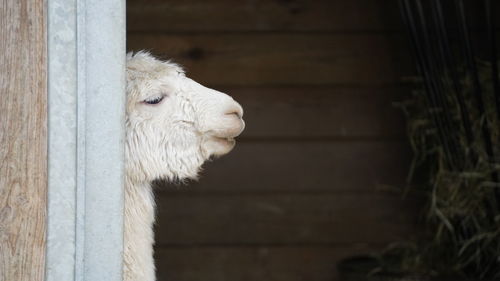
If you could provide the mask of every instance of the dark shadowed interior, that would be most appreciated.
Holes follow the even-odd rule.
[[[147,1],[129,0],[127,4],[127,45],[129,51],[145,49],[163,58],[171,58],[185,67],[188,76],[205,85],[229,94],[243,106],[246,129],[238,139],[236,147],[230,154],[206,164],[199,182],[177,185],[157,182],[158,213],[155,255],[159,280],[192,281],[339,281],[336,262],[352,256],[376,253],[392,243],[413,237],[418,231],[418,200],[402,195],[412,154],[407,138],[404,114],[394,104],[405,99],[410,93],[409,78],[417,75],[410,46],[396,1],[346,0],[151,0]]]
[[[393,104],[408,94],[402,79],[413,74],[412,59],[396,4],[389,1],[343,0],[292,1],[166,0],[145,1],[129,0],[127,4],[127,45],[129,51],[146,49],[164,58],[171,58],[185,67],[188,75],[198,82],[225,92],[235,98],[244,108],[247,127],[230,154],[206,164],[200,182],[179,186],[160,183],[157,190],[158,218],[156,229],[156,258],[159,280],[194,281],[266,281],[305,281],[336,280],[336,262],[345,257],[368,253],[413,234],[415,221],[414,204],[389,189],[402,187],[408,170],[410,151],[405,139],[404,116]]]

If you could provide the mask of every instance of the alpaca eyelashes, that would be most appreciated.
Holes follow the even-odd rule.
[[[160,103],[164,98],[164,96],[159,96],[161,97],[156,97],[152,99],[148,99],[144,100],[144,103],[152,105]]]

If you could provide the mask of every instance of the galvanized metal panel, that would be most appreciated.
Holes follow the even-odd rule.
[[[49,209],[46,280],[122,280],[123,216],[123,151],[125,95],[125,0],[104,1],[88,0],[65,1],[61,0],[48,0],[49,23],[48,28],[49,54]]]

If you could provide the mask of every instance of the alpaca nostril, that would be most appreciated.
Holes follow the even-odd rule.
[[[234,111],[230,111],[232,112],[226,112],[225,115],[232,115],[236,116],[236,117],[241,119],[242,116],[238,113],[240,112]]]
[[[237,104],[233,106],[232,105],[229,109],[228,108],[224,114],[227,115],[234,115],[240,119],[243,117],[243,111],[242,107],[238,104]]]

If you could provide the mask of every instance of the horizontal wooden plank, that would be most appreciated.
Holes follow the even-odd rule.
[[[135,51],[143,49],[151,50],[157,54],[171,58],[185,66],[189,76],[203,84],[214,85],[310,85],[338,84],[378,84],[399,83],[403,77],[413,73],[412,58],[404,35],[396,34],[368,34],[364,33],[346,34],[204,34],[155,34],[129,33],[127,38],[128,50]]]
[[[205,165],[199,182],[192,182],[187,185],[175,186],[171,184],[159,183],[159,190],[172,193],[185,192],[207,193],[220,192],[260,192],[293,191],[309,192],[372,191],[381,185],[403,186],[408,171],[410,154],[406,142],[390,141],[334,141],[262,142],[239,142],[231,153]]]
[[[340,245],[333,247],[243,247],[161,248],[157,249],[155,258],[157,263],[158,281],[165,281],[173,280],[180,281],[235,281],[335,281],[339,280],[336,270],[336,263],[340,260],[347,257],[379,251],[381,246],[358,244],[352,245]]]
[[[348,0],[316,0],[312,1],[304,0],[241,0],[237,1],[227,0],[150,0],[146,1],[130,0],[127,3],[127,30],[132,31],[160,31],[164,32],[209,31],[322,31],[337,32],[386,31],[399,31],[404,30],[403,23],[400,16],[398,1]],[[484,5],[482,1],[469,0],[465,1],[469,24],[476,28],[484,26]],[[455,18],[455,11],[452,1],[442,1],[448,26],[456,27]],[[500,6],[493,1],[493,10],[497,12]],[[500,26],[498,17],[493,18],[497,21],[496,27]]]
[[[385,193],[354,193],[316,194],[235,195],[197,196],[162,196],[158,202],[158,215],[156,231],[156,240],[160,245],[171,244],[229,244],[240,243],[244,244],[273,243],[287,244],[302,243],[382,243],[404,239],[415,232],[416,219],[415,212],[417,203],[410,199],[403,200],[401,196]]]
[[[243,106],[245,112],[244,117],[247,124],[242,138],[287,137],[367,137],[398,138],[402,139],[406,136],[405,129],[405,120],[401,109],[395,107],[393,103],[404,99],[408,95],[409,90],[396,87],[375,88],[345,87],[280,87],[274,88],[264,87],[225,87],[218,89],[232,96]]]
[[[219,31],[272,31],[281,30],[308,31],[312,30],[333,31],[393,30],[400,28],[401,22],[399,16],[397,1],[352,0],[348,1],[336,0],[317,0],[313,1],[301,0],[288,1],[248,0],[235,1],[229,0],[213,0],[209,1],[199,0],[160,0],[150,1],[128,0],[127,5],[127,29],[134,31]]]

